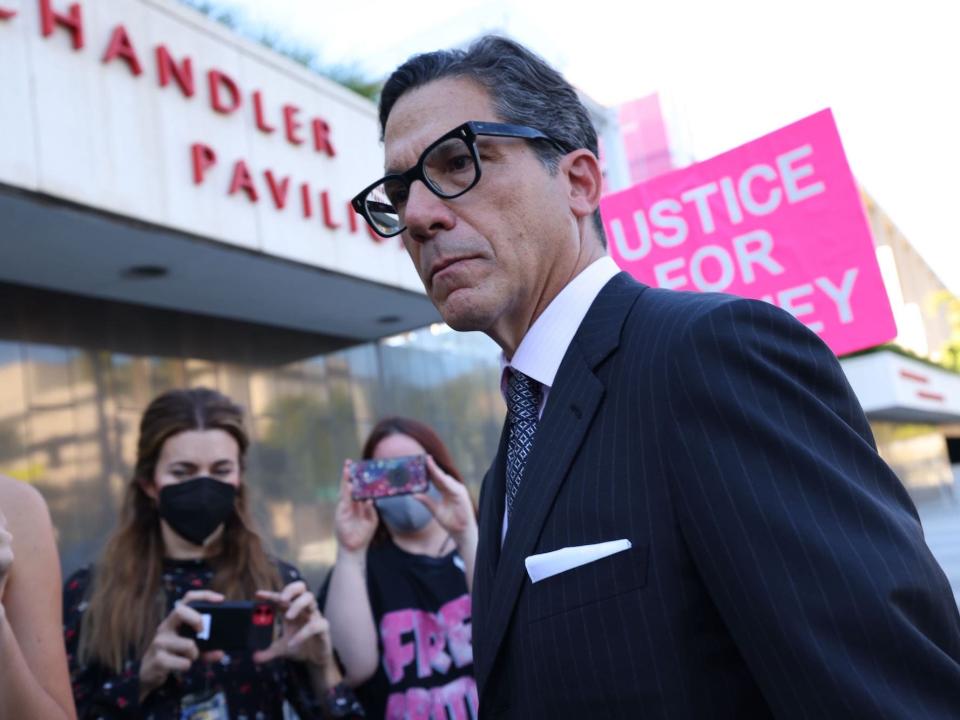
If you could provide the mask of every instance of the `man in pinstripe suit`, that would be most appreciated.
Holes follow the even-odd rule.
[[[474,593],[474,646],[481,715],[490,718],[960,718],[960,619],[945,578],[925,544],[917,515],[903,487],[876,453],[870,429],[836,359],[811,331],[772,305],[724,296],[681,293],[644,287],[618,271],[607,255],[597,211],[601,189],[595,132],[576,94],[561,76],[523,48],[507,40],[485,37],[466,50],[415,56],[390,77],[380,98],[387,176],[358,195],[354,205],[383,236],[400,234],[437,309],[455,330],[481,330],[500,343],[508,414],[498,454],[483,483]]]

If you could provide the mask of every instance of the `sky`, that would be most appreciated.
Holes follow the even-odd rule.
[[[381,78],[412,53],[459,45],[485,31],[505,31],[543,56],[589,97],[604,105],[618,104],[658,91],[678,120],[680,153],[701,161],[827,107],[832,107],[853,173],[953,292],[960,295],[960,232],[956,219],[960,197],[960,0],[658,0],[591,0],[585,3],[506,0],[320,2],[312,0],[218,0],[216,5],[238,10],[246,23],[275,32],[317,52],[324,63],[352,65],[374,78]]]

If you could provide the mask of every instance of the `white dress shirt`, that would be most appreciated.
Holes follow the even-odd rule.
[[[506,401],[507,381],[507,368],[513,368],[539,382],[543,388],[539,411],[541,417],[561,362],[590,307],[601,290],[621,270],[608,255],[595,261],[569,282],[551,302],[526,333],[512,358],[508,360],[502,352],[500,356],[501,372],[501,390]],[[503,520],[501,542],[506,537],[508,522],[505,509]]]

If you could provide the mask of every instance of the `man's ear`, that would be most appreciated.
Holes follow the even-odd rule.
[[[591,216],[599,205],[602,192],[603,179],[598,159],[589,150],[579,149],[565,156],[561,159],[559,168],[569,181],[569,199],[570,209],[577,218],[585,218]]]

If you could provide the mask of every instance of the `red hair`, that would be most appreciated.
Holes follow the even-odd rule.
[[[463,484],[463,479],[453,460],[451,453],[435,431],[425,423],[409,418],[393,416],[380,420],[371,431],[362,448],[362,459],[367,460],[373,458],[376,448],[382,440],[393,435],[405,435],[418,442],[444,472]],[[373,544],[378,544],[386,539],[388,532],[381,521],[373,540]],[[473,511],[476,515],[476,506]]]

